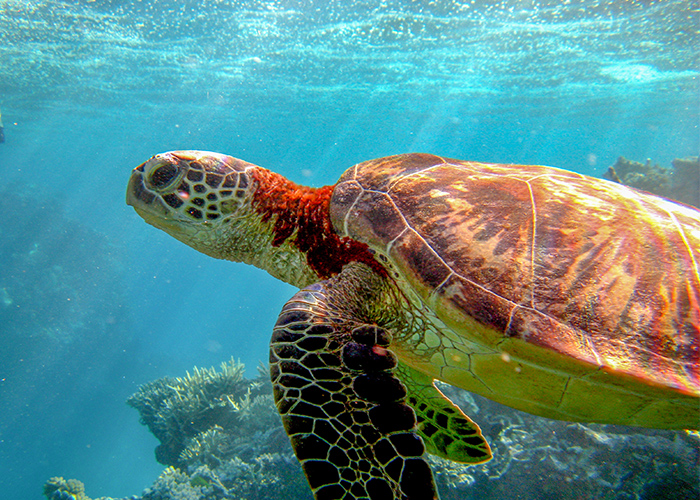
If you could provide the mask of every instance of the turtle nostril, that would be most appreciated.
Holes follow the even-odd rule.
[[[152,173],[150,177],[150,181],[153,186],[157,188],[163,187],[170,183],[176,176],[178,172],[177,168],[171,164],[165,164],[156,168]]]

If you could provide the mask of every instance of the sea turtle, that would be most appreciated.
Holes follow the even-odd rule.
[[[475,163],[422,154],[407,154],[368,161],[349,168],[335,185],[318,188],[300,186],[275,173],[233,157],[208,152],[180,151],[156,155],[132,171],[126,201],[148,222],[209,256],[252,264],[301,289],[284,306],[272,333],[270,364],[275,399],[284,424],[316,499],[433,499],[438,497],[424,451],[462,462],[480,463],[492,455],[478,427],[435,388],[435,378],[521,410],[556,419],[677,429],[698,427],[700,416],[700,211],[615,183],[549,167]]]

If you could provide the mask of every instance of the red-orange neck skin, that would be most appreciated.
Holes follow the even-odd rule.
[[[295,184],[279,174],[263,169],[255,169],[253,177],[258,186],[254,193],[252,205],[264,222],[274,221],[272,245],[276,247],[288,242],[305,255],[309,267],[318,275],[319,279],[327,279],[339,273],[345,265],[351,262],[361,262],[367,265],[383,276],[387,272],[374,258],[367,245],[347,237],[340,238],[334,230],[330,219],[329,208],[334,186],[315,188]]]

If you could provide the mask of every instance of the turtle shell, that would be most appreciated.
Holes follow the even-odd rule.
[[[412,303],[409,315],[427,315],[436,332],[405,338],[397,350],[404,361],[433,376],[518,408],[549,417],[662,427],[697,426],[700,389],[700,211],[622,185],[549,167],[474,163],[415,153],[367,161],[347,170],[336,186],[331,203],[331,218],[337,233],[368,244]]]

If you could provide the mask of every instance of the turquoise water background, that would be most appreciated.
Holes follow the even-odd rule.
[[[0,258],[0,497],[38,500],[43,482],[55,474],[86,481],[89,496],[139,494],[163,469],[152,456],[156,441],[124,402],[142,383],[167,375],[178,376],[195,366],[217,366],[232,355],[246,363],[251,374],[267,354],[269,336],[278,312],[295,289],[245,265],[216,261],[194,251],[144,223],[123,201],[130,170],[158,152],[175,149],[199,149],[223,152],[277,171],[298,182],[317,186],[334,182],[346,168],[359,161],[402,152],[427,152],[455,158],[493,162],[547,164],[600,177],[619,156],[669,166],[673,158],[697,155],[700,148],[698,48],[700,22],[697,1],[664,1],[507,1],[290,1],[60,1],[0,0],[0,103],[6,141],[0,145]]]

